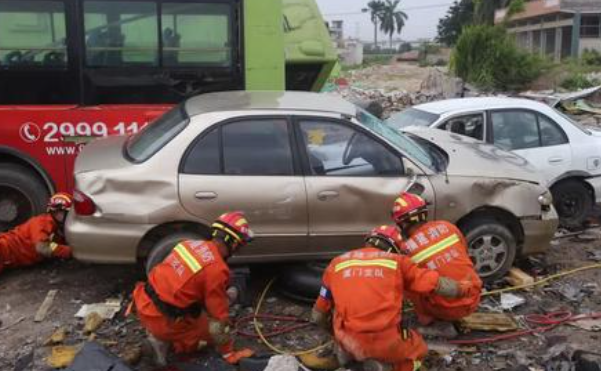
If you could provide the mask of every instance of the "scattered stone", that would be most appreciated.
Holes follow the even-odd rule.
[[[293,305],[287,306],[289,307],[284,308],[282,312],[284,316],[297,317],[301,317],[304,313],[304,308],[299,306]]]
[[[94,332],[100,327],[104,320],[101,316],[101,315],[96,312],[92,312],[87,315],[85,319],[83,331],[84,335],[92,334]]]
[[[520,286],[532,284],[534,283],[534,278],[526,273],[520,269],[515,267],[510,269],[506,278],[507,282],[511,285],[515,287],[516,286]]]
[[[57,345],[61,343],[65,340],[67,335],[67,331],[65,327],[61,327],[57,329],[56,329],[52,335],[45,341],[44,345],[47,346],[53,345]]]
[[[503,293],[500,297],[501,304],[501,308],[505,310],[511,310],[516,307],[520,306],[526,303],[526,299],[520,296],[510,293]]]
[[[267,366],[264,371],[298,371],[300,365],[298,361],[294,356],[288,355],[278,355],[271,357],[269,361]]]
[[[121,359],[126,363],[130,365],[137,365],[140,361],[142,357],[142,348],[141,346],[133,345],[128,345],[125,349],[121,354]]]
[[[47,363],[50,367],[55,368],[64,368],[69,366],[73,361],[81,346],[66,346],[62,345],[60,346],[56,346],[52,348],[50,356],[47,359]]]

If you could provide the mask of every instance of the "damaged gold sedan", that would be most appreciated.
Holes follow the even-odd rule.
[[[432,129],[404,135],[348,102],[333,96],[295,92],[224,92],[204,95],[189,99],[135,135],[102,139],[88,145],[78,158],[76,165],[75,213],[71,213],[66,226],[67,236],[78,259],[96,262],[129,263],[145,260],[148,268],[160,261],[178,239],[206,237],[212,220],[223,211],[237,209],[246,212],[258,239],[236,259],[241,263],[325,259],[361,244],[363,236],[375,225],[389,223],[392,201],[404,189],[419,190],[429,202],[431,217],[456,222],[468,237],[471,255],[480,274],[486,279],[499,278],[510,268],[517,256],[545,251],[558,225],[550,194],[531,167],[520,157],[471,139]]]

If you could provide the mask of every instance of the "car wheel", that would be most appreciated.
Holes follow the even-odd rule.
[[[322,282],[324,272],[328,265],[328,262],[316,261],[315,262],[301,263],[285,267],[280,271],[277,283],[279,291],[285,296],[291,299],[308,303],[313,303],[319,294]]]
[[[204,239],[206,238],[199,233],[188,231],[179,231],[166,235],[155,243],[150,252],[146,260],[145,266],[146,274],[150,272],[152,268],[163,261],[178,243],[184,240],[193,240]]]
[[[11,229],[23,223],[33,216],[44,212],[49,196],[48,190],[41,180],[33,173],[23,166],[12,164],[0,164],[0,232]]]
[[[553,186],[552,193],[554,200],[554,205],[558,213],[561,225],[566,228],[571,229],[577,229],[582,227],[586,219],[590,214],[594,205],[592,196],[590,192],[584,184],[575,180],[569,180]]]
[[[475,269],[483,280],[487,282],[491,282],[502,277],[509,271],[515,260],[517,248],[516,239],[508,228],[497,221],[493,219],[479,219],[473,221],[466,226],[466,236],[469,254],[474,264]]]

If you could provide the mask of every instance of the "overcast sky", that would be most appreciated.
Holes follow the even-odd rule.
[[[406,12],[409,18],[401,34],[402,39],[411,41],[423,38],[432,38],[436,36],[436,28],[439,19],[445,15],[453,0],[401,0],[400,9]],[[369,14],[361,14],[361,9],[366,7],[368,0],[316,0],[321,10],[327,20],[343,20],[345,24],[345,36],[350,37],[358,37],[366,41],[373,41],[373,25],[370,20]]]

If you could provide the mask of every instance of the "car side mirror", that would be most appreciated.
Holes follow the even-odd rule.
[[[416,181],[407,189],[407,192],[421,196],[425,191],[425,187],[420,183]]]

